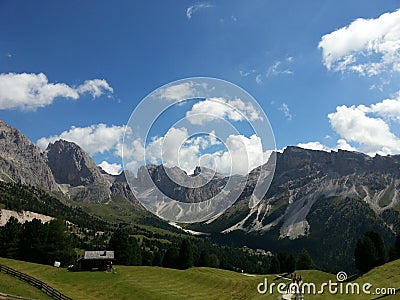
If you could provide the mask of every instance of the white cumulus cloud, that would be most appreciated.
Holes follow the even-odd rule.
[[[190,82],[184,82],[186,83],[182,83],[169,86],[160,89],[156,95],[155,96],[163,100],[173,101],[177,101],[186,99],[194,97],[196,95],[196,91],[194,83]]]
[[[102,168],[103,170],[109,174],[114,175],[118,175],[121,173],[122,169],[122,168],[121,164],[114,163],[110,163],[106,161],[102,161],[98,166]]]
[[[109,91],[107,92],[113,93],[113,88],[106,82],[108,81],[97,79],[93,79],[95,80],[86,80],[82,85],[78,86],[77,90],[79,93],[83,93],[88,92],[92,95],[93,98],[99,97],[105,93],[103,92]]]
[[[233,121],[241,121],[247,119],[251,121],[259,120],[263,120],[263,119],[257,109],[250,103],[244,103],[241,99],[229,100],[219,97],[214,97],[212,98],[208,98],[202,101],[196,103],[192,106],[191,110],[186,113],[186,116],[189,122],[196,125],[201,125],[208,122],[220,119],[227,119]]]
[[[378,153],[382,155],[389,154],[396,154],[400,153],[400,139],[392,132],[389,121],[400,121],[399,115],[400,113],[400,99],[386,99],[380,102],[369,106],[361,105],[349,107],[344,105],[337,107],[335,112],[328,115],[332,127],[336,133],[349,143],[356,143],[361,151],[371,155]]]
[[[400,72],[400,10],[383,14],[375,19],[365,19],[361,18],[357,19],[347,26],[334,31],[323,36],[318,46],[322,50],[323,62],[327,69],[337,71],[353,71],[367,76],[371,76],[379,74],[387,70],[391,70],[396,72]]]
[[[337,107],[335,112],[328,114],[328,118],[332,128],[340,137],[336,147],[329,147],[317,141],[297,144],[302,148],[327,151],[340,149],[351,151],[359,151],[372,156],[376,154],[382,155],[393,154],[400,154],[400,138],[392,131],[392,126],[400,124],[400,94],[398,94],[391,99],[385,99],[380,102],[369,105],[348,106],[344,105]]]
[[[60,139],[76,143],[86,151],[90,156],[99,153],[103,153],[109,151],[114,151],[116,155],[120,154],[120,147],[122,138],[125,130],[125,126],[119,126],[113,125],[109,126],[100,123],[100,124],[93,125],[86,127],[77,127],[73,126],[68,130],[61,133],[61,134],[48,137],[43,137],[38,140],[37,144],[40,148],[45,149],[47,148],[48,144]]]
[[[41,73],[37,74],[31,73],[2,73],[0,76],[0,109],[11,109],[32,110],[52,104],[56,97],[69,98],[75,100],[79,98],[82,94],[87,92],[91,93],[94,98],[100,96],[106,91],[111,93],[114,91],[105,80],[94,79],[85,81],[83,84],[77,87],[72,87],[64,83],[50,83],[45,74]]]
[[[263,152],[261,140],[258,136],[254,135],[247,137],[243,135],[230,135],[221,144],[213,130],[208,135],[196,136],[191,136],[186,128],[181,128],[172,128],[167,132],[165,136],[152,138],[150,143],[145,147],[143,141],[136,139],[131,143],[130,156],[126,161],[126,166],[133,171],[139,166],[143,164],[145,156],[147,162],[155,164],[162,163],[170,167],[177,166],[189,173],[193,172],[194,168],[199,165],[214,169],[218,172],[224,174],[246,174],[256,167],[266,162],[270,153],[266,151]],[[210,147],[216,145],[224,146],[210,151]]]
[[[320,142],[317,141],[304,143],[300,143],[296,146],[306,149],[317,150],[329,152],[333,150],[338,150],[338,149],[350,151],[356,151],[358,150],[346,142],[348,141],[343,139],[339,139],[337,142],[337,146],[335,147],[330,147],[325,145]]]

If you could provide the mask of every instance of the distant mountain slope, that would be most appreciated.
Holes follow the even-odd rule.
[[[282,153],[278,153],[275,175],[268,193],[258,205],[250,209],[248,205],[249,197],[240,199],[224,214],[212,222],[190,226],[195,230],[213,232],[216,240],[239,246],[245,245],[255,248],[264,248],[274,251],[287,251],[295,253],[306,247],[322,268],[333,271],[337,267],[347,267],[354,271],[353,254],[356,241],[365,231],[374,230],[380,233],[389,247],[393,241],[394,235],[400,232],[399,212],[400,208],[400,156],[376,157],[372,158],[363,154],[345,151],[330,152],[307,150],[295,147],[289,147]],[[250,186],[255,184],[250,182]]]
[[[324,198],[331,198],[335,197],[359,200],[365,203],[378,215],[388,215],[389,211],[400,211],[400,156],[383,157],[379,156],[372,158],[364,154],[346,151],[330,152],[308,150],[296,147],[287,147],[286,151],[277,154],[277,163],[274,178],[267,194],[257,206],[251,209],[247,206],[237,205],[237,209],[248,212],[244,218],[224,229],[224,233],[236,230],[266,232],[279,224],[280,238],[287,238],[294,239],[308,234],[310,227],[308,217],[317,201]],[[385,218],[386,225],[396,231],[400,228],[397,219]],[[250,181],[248,186],[254,186],[255,182]],[[214,224],[219,223],[217,218]]]

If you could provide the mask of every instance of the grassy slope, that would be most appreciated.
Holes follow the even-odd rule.
[[[184,271],[153,267],[131,267],[117,266],[113,275],[102,272],[84,272],[70,273],[63,269],[57,269],[52,267],[0,258],[0,263],[4,264],[41,279],[74,299],[161,299],[165,300],[172,299],[250,299],[276,299],[279,294],[269,295],[259,295],[256,290],[257,284],[264,280],[265,276],[258,275],[254,276],[216,269],[204,268],[194,268]],[[399,260],[378,268],[358,279],[359,283],[370,282],[375,286],[400,288],[400,260]],[[336,280],[334,275],[316,271],[298,271],[306,281],[320,284],[329,280]],[[335,295],[323,294],[325,295],[307,296],[306,299],[377,299],[376,295],[367,296],[363,295],[355,296]],[[267,276],[269,282],[288,282],[273,276]],[[386,300],[397,299],[396,296],[382,298]]]
[[[40,299],[52,299],[45,294],[39,290],[30,285],[11,276],[7,275],[3,273],[0,273],[0,292],[2,293],[29,298]]]

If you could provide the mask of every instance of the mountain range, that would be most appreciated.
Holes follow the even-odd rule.
[[[243,182],[244,188],[232,206],[224,212],[205,222],[183,225],[187,229],[209,233],[212,240],[231,245],[265,249],[274,252],[283,251],[297,253],[306,247],[320,267],[327,271],[354,270],[353,254],[356,241],[365,231],[372,230],[380,232],[388,248],[400,230],[400,155],[371,157],[361,153],[340,150],[330,152],[310,150],[288,146],[284,151],[273,153],[276,164],[273,178],[263,177],[265,181],[272,180],[266,195],[253,204],[254,191],[260,174],[271,169],[269,164],[256,168],[246,176],[235,176],[236,182]],[[148,186],[145,177],[147,173],[159,189],[168,196],[181,202],[192,203],[202,202],[215,196],[223,190],[230,179],[199,166],[191,177],[178,168],[151,165],[141,167],[136,176],[128,171],[117,175],[110,175],[101,170],[87,153],[76,144],[62,140],[51,143],[44,152],[16,129],[0,120],[0,180],[34,186],[60,196],[63,200],[88,204],[96,203],[111,204],[117,197],[133,204],[138,214],[149,215],[136,199],[125,177],[129,177],[135,187],[152,194],[154,187]],[[169,174],[179,178],[188,178],[192,185],[183,187],[171,180]],[[192,187],[195,181],[205,182],[209,183]]]

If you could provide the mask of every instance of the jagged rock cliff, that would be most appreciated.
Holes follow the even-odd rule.
[[[48,160],[48,164],[52,172],[57,183],[64,186],[64,192],[67,187],[67,192],[71,197],[73,199],[78,201],[99,202],[109,199],[111,194],[110,188],[111,184],[103,174],[98,166],[94,163],[93,159],[78,146],[74,143],[62,140],[57,141],[49,144],[45,152]]]
[[[59,189],[57,184],[55,181],[51,171],[46,162],[46,157],[38,147],[27,138],[18,130],[11,127],[1,120],[0,121],[0,176],[2,180],[10,181],[30,185],[37,186],[50,191],[56,191]]]

